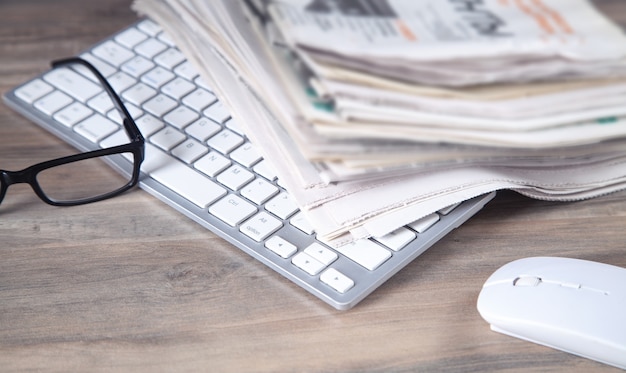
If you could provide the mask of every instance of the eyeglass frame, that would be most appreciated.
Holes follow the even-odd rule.
[[[3,200],[9,187],[14,184],[25,183],[29,184],[37,196],[46,203],[55,206],[73,206],[91,203],[107,199],[118,195],[128,190],[138,184],[140,173],[140,168],[145,156],[145,140],[136,123],[129,113],[119,96],[99,70],[86,60],[79,57],[72,57],[51,61],[52,69],[68,65],[77,64],[85,67],[93,73],[109,96],[122,119],[122,123],[130,140],[127,144],[120,145],[81,153],[54,159],[35,164],[19,171],[0,170],[0,205]],[[123,186],[113,191],[92,197],[85,198],[69,201],[57,201],[48,197],[40,186],[37,180],[37,173],[50,168],[83,160],[111,155],[129,153],[133,153],[133,168],[130,180]]]

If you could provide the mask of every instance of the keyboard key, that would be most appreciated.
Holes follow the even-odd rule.
[[[274,185],[262,178],[257,178],[251,182],[244,187],[241,191],[241,195],[253,202],[257,204],[263,204],[270,198],[279,192],[279,189]]]
[[[107,80],[114,90],[118,94],[124,91],[130,87],[137,83],[137,80],[129,75],[120,71],[110,76]]]
[[[241,225],[239,230],[246,235],[256,241],[260,242],[282,227],[282,222],[266,212],[262,211],[251,218],[247,220]]]
[[[162,94],[158,94],[143,104],[143,108],[148,112],[153,115],[157,117],[161,117],[165,114],[177,107],[178,103],[174,100]]]
[[[173,155],[188,164],[190,164],[208,152],[208,149],[203,145],[197,141],[192,139],[187,139],[171,151]]]
[[[210,120],[206,118],[200,118],[189,126],[185,128],[185,132],[192,136],[200,141],[204,142],[212,136],[216,134],[220,131],[222,127]]]
[[[111,110],[115,108],[112,100],[107,92],[102,92],[91,99],[87,101],[87,105],[92,109],[104,115]]]
[[[318,261],[307,254],[303,252],[300,252],[292,258],[292,263],[299,268],[311,275],[317,275],[321,270],[325,268],[324,264]]]
[[[260,175],[271,181],[273,181],[277,179],[276,173],[273,167],[272,168],[266,160],[262,160],[257,164],[253,167],[253,170]]]
[[[404,227],[401,227],[381,237],[374,238],[375,240],[394,251],[398,251],[405,247],[409,243],[417,237],[414,232]]]
[[[130,115],[132,119],[138,118],[143,115],[143,112],[138,108],[136,106],[126,102],[125,106]],[[116,109],[112,109],[108,112],[107,113],[107,117],[117,123],[121,125],[123,124],[121,113],[115,108]]]
[[[342,273],[333,268],[329,268],[321,274],[320,279],[322,282],[332,287],[333,289],[342,294],[346,292],[354,286],[354,281]]]
[[[391,257],[391,253],[379,245],[367,239],[361,239],[334,249],[350,259],[369,270],[372,271],[379,267],[383,263]]]
[[[213,88],[201,77],[199,75],[196,79],[195,77],[194,83],[200,87],[212,92],[213,92]]]
[[[175,78],[175,75],[169,71],[164,69],[160,65],[151,70],[141,77],[141,81],[146,84],[154,88],[159,88],[163,85]]]
[[[246,142],[233,151],[230,155],[232,159],[246,167],[250,167],[254,164],[260,161],[262,157],[256,150],[252,144],[248,142]]]
[[[74,131],[94,143],[99,143],[103,139],[116,131],[120,128],[117,124],[99,114],[95,114],[73,127]]]
[[[254,174],[239,165],[235,164],[217,176],[217,181],[232,190],[236,191],[254,179]]]
[[[137,26],[139,29],[148,35],[153,37],[155,36],[162,31],[162,28],[157,24],[150,20],[145,20],[141,21]]]
[[[45,114],[51,115],[57,111],[73,102],[72,98],[65,94],[57,90],[56,90],[51,93],[35,102],[34,106],[39,110]]]
[[[164,127],[164,123],[161,121],[150,115],[147,114],[135,121],[142,134],[146,138],[150,136],[156,132]]]
[[[151,60],[153,57],[167,49],[167,45],[160,41],[152,38],[151,38],[137,45],[134,49],[137,53]]]
[[[207,142],[209,146],[223,154],[227,154],[229,153],[240,145],[243,144],[244,140],[242,137],[229,130],[225,129],[214,136],[210,138]]]
[[[195,90],[196,86],[182,78],[178,77],[173,80],[165,85],[161,88],[162,92],[175,99],[180,100],[184,96]]]
[[[241,222],[255,213],[257,209],[255,206],[238,196],[233,194],[229,194],[214,204],[209,208],[209,213],[215,216],[229,225],[234,227]]]
[[[27,103],[32,104],[36,100],[53,91],[54,88],[40,79],[36,79],[32,81],[19,88],[15,91],[15,95],[19,98]]]
[[[118,67],[135,56],[135,54],[114,41],[110,40],[99,45],[92,50],[93,54],[101,59],[114,66]]]
[[[423,233],[431,227],[441,219],[437,213],[432,213],[407,225],[419,233]]]
[[[190,107],[198,112],[202,112],[203,109],[216,102],[217,100],[216,96],[212,93],[204,89],[198,88],[183,98],[182,102],[186,105]]]
[[[304,250],[307,254],[327,266],[336,260],[338,256],[335,252],[328,248],[316,242],[314,242]]]
[[[240,145],[244,143],[244,138],[229,130],[225,129],[214,136],[207,140],[207,144],[214,149],[223,154],[228,154]]]
[[[290,219],[290,224],[297,228],[303,232],[309,235],[313,234],[315,232],[308,219],[307,219],[302,211],[300,211]]]
[[[154,58],[154,61],[161,66],[165,67],[166,69],[171,70],[176,66],[184,61],[185,59],[184,55],[178,50],[173,48],[170,48],[165,51]]]
[[[194,165],[195,168],[207,175],[211,177],[215,177],[216,175],[224,170],[231,165],[231,161],[217,152],[211,150],[209,153],[198,160]]]
[[[174,47],[175,45],[173,41],[169,36],[167,33],[163,32],[157,36],[159,40],[160,40],[170,46]]]
[[[138,83],[124,92],[123,91],[122,97],[135,105],[139,106],[143,103],[157,94],[157,91],[143,83]]]
[[[197,71],[189,61],[185,61],[174,69],[174,73],[177,75],[190,81],[192,81],[199,75]]]
[[[225,123],[224,124],[227,128],[237,133],[242,136],[246,136],[243,130],[239,124],[238,125],[238,121],[231,117],[232,118],[227,119]]]
[[[129,49],[132,49],[134,46],[148,38],[148,36],[134,28],[129,28],[119,34],[115,37],[115,41],[119,43]]]
[[[127,144],[131,141],[130,140],[125,130],[120,128],[111,135],[103,139],[100,143],[100,148],[107,148]],[[130,157],[128,157],[128,158],[130,162]]]
[[[279,236],[273,236],[265,242],[265,247],[281,257],[286,259],[290,257],[297,252],[297,247],[288,241],[283,238]]]
[[[59,111],[54,115],[54,119],[55,119],[67,127],[71,127],[80,121],[84,119],[93,114],[93,111],[84,105],[78,102],[74,102],[68,106],[63,109]]]
[[[230,117],[230,113],[226,107],[219,101],[206,108],[203,112],[205,116],[218,123],[222,124],[227,121]]]
[[[84,103],[89,99],[93,97],[102,91],[101,85],[96,84],[79,74],[68,68],[55,68],[43,76],[43,78],[46,82],[59,89],[78,100]]]
[[[170,127],[166,127],[149,138],[151,143],[166,151],[169,151],[181,143],[186,139],[186,136],[182,133]]]
[[[298,206],[286,192],[282,192],[276,196],[266,203],[265,208],[272,213],[282,219],[286,219],[298,211]]]
[[[179,129],[183,129],[191,123],[199,118],[199,114],[192,110],[184,106],[180,106],[174,110],[170,111],[163,119],[168,123]]]
[[[162,184],[201,208],[205,207],[226,194],[225,189],[191,168],[183,164],[175,158],[167,154],[150,144],[146,144],[146,158],[142,164],[141,170],[149,175]]]
[[[121,69],[125,72],[136,78],[140,77],[142,75],[153,68],[155,64],[147,59],[141,56],[136,56],[121,66]]]

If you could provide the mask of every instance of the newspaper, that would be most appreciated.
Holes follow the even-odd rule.
[[[334,240],[330,244],[341,244],[357,238],[382,235],[434,211],[480,194],[502,189],[513,189],[532,197],[567,201],[593,197],[624,188],[626,174],[625,135],[621,109],[616,104],[624,83],[605,76],[563,81],[527,82],[517,89],[508,81],[497,87],[444,88],[413,83],[409,81],[393,82],[382,76],[361,77],[363,71],[350,75],[352,82],[373,80],[391,85],[382,96],[403,93],[431,98],[460,100],[499,107],[494,101],[511,100],[508,104],[521,106],[520,111],[535,111],[554,94],[562,105],[563,116],[569,115],[568,96],[584,103],[589,98],[588,112],[605,110],[594,120],[579,116],[555,124],[549,122],[522,130],[513,126],[505,130],[425,124],[420,126],[414,121],[377,123],[360,119],[347,122],[332,108],[323,105],[336,102],[319,95],[307,95],[309,77],[328,85],[329,81],[306,70],[301,45],[285,49],[286,44],[274,43],[277,35],[270,33],[272,6],[303,6],[312,1],[258,2],[250,9],[251,2],[184,0],[137,0],[133,7],[162,25],[185,54],[228,107],[247,135],[276,170],[290,194],[311,221],[320,239]],[[582,9],[580,15],[601,26],[605,60],[583,61],[599,65],[611,58],[617,67],[623,55],[606,46],[619,38],[614,27],[591,9],[586,1],[569,1],[572,9]],[[558,58],[577,59],[600,45],[579,49],[566,43],[568,52],[559,51]],[[382,89],[385,84],[350,88],[365,96],[366,88]],[[585,29],[582,33],[589,40],[596,40],[597,32]],[[531,57],[530,48],[528,54],[509,59],[518,62]],[[525,96],[532,97],[536,105],[523,106]],[[352,100],[356,114],[364,101]],[[605,92],[607,104],[602,107],[601,90]],[[450,115],[440,101],[442,115]],[[551,6],[563,2],[543,0]],[[507,60],[503,54],[498,62]]]
[[[361,102],[370,105],[372,114],[377,109],[385,108],[403,110],[409,113],[407,117],[423,112],[442,115],[444,114],[475,118],[478,123],[497,118],[502,124],[516,130],[530,129],[558,125],[558,120],[551,117],[567,112],[579,120],[596,118],[600,116],[623,115],[623,101],[626,94],[626,86],[624,80],[603,81],[594,86],[575,89],[571,88],[559,92],[530,95],[528,94],[520,98],[492,100],[478,100],[451,98],[440,98],[396,92],[364,86],[356,87],[342,82],[332,81],[318,82],[316,89],[326,97],[334,98],[335,108],[340,115],[350,108],[351,102]],[[480,124],[478,128],[499,128],[500,123]],[[528,118],[543,119],[538,124],[524,123]],[[450,125],[466,125],[460,120],[450,121]],[[596,113],[591,110],[602,107],[606,113]],[[586,84],[579,82],[568,82],[570,86]]]
[[[553,0],[521,1],[507,0],[454,0],[432,1],[427,0],[333,1],[290,0],[266,2],[267,12],[280,31],[282,38],[292,49],[307,55],[308,60],[417,83],[454,86],[503,81],[534,80],[544,78],[604,75],[623,70],[626,54],[623,31],[602,16],[587,1]]]
[[[622,77],[618,82],[604,80],[597,82],[566,82],[570,89],[556,93],[550,92],[530,97],[526,96],[515,100],[499,100],[486,103],[448,99],[440,100],[378,89],[367,86],[352,87],[344,83],[326,80],[315,74],[315,84],[307,85],[311,81],[301,72],[289,68],[296,61],[283,59],[281,67],[277,73],[281,75],[290,94],[307,123],[315,126],[315,130],[329,136],[345,138],[359,133],[368,138],[383,136],[388,139],[403,139],[412,138],[416,141],[440,142],[444,140],[465,144],[516,147],[570,146],[596,142],[624,135],[622,128],[615,126],[598,132],[598,137],[588,135],[595,131],[585,129],[614,120],[626,114],[622,103],[625,87]],[[561,133],[553,131],[541,132],[521,137],[518,142],[509,131],[527,131],[552,127],[561,127],[568,124],[574,124],[581,128],[580,136],[569,136],[561,142]],[[318,97],[331,97],[333,105],[332,110],[320,110],[318,106],[312,105],[308,93],[310,88],[315,89]],[[311,68],[309,56],[303,56],[300,51],[301,60]],[[575,90],[571,88],[576,84],[587,85]],[[458,128],[464,131],[454,132],[448,128]],[[295,138],[301,130],[292,131]],[[620,74],[626,74],[623,66]]]

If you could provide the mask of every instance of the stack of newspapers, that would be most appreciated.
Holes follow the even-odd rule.
[[[160,24],[230,109],[235,120],[274,168],[285,186],[316,229],[319,238],[337,244],[364,237],[381,236],[441,208],[496,190],[511,189],[534,198],[568,201],[590,198],[626,188],[626,37],[623,31],[585,0],[136,0],[133,8]]]

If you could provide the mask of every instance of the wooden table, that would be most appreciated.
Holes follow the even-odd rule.
[[[485,279],[500,266],[515,259],[539,255],[577,257],[626,267],[626,192],[577,203],[556,203],[533,200],[505,191],[476,216],[408,266],[349,312],[335,311],[252,258],[139,189],[102,203],[70,208],[56,208],[42,203],[27,186],[13,185],[0,207],[0,371],[237,371],[273,372],[278,371],[427,371],[612,371],[612,367],[492,332],[475,309],[477,296]],[[0,93],[47,69],[50,60],[74,54],[136,20],[128,0],[86,1],[3,0],[0,4]],[[69,146],[0,104],[0,168],[13,170],[72,151]],[[598,2],[612,16],[626,26],[626,5],[620,0]]]

